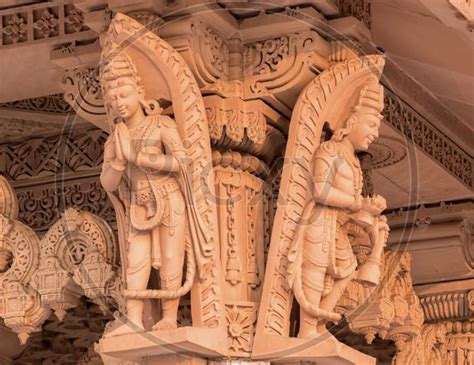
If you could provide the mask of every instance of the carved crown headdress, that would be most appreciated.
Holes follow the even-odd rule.
[[[346,125],[335,130],[332,139],[336,141],[341,141],[343,137],[350,133],[353,127],[353,124],[349,124],[349,120],[356,114],[362,113],[376,116],[380,120],[384,117],[380,114],[384,106],[384,93],[383,86],[376,79],[372,79],[360,90],[357,102],[352,112],[347,120]]]
[[[138,75],[137,68],[128,54],[117,46],[118,47],[111,47],[110,51],[105,54],[101,60],[100,73],[100,80],[104,93],[111,85],[114,86],[128,84],[131,80],[135,85],[140,85],[141,78]]]
[[[384,104],[384,98],[383,87],[378,81],[372,80],[365,86],[364,86],[360,92],[358,102],[355,107],[355,111],[357,111],[361,108],[368,108],[367,112],[372,112],[378,115],[383,110]]]
[[[131,84],[143,89],[141,83],[141,78],[138,73],[137,67],[128,54],[116,44],[109,45],[108,51],[104,52],[101,59],[100,74],[99,78],[104,96],[108,90],[118,86]],[[157,100],[146,100],[143,94],[139,96],[139,101],[146,115],[156,115],[160,114],[162,110]],[[112,119],[116,121],[117,117]]]

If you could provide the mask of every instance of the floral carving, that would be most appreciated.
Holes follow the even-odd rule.
[[[106,114],[104,106],[104,102],[98,78],[98,68],[94,68],[80,67],[82,68],[71,69],[65,72],[61,80],[62,87],[64,90],[64,100],[73,107],[77,114],[84,117],[91,122],[97,125],[104,130],[109,130],[106,121]]]
[[[75,8],[71,1],[63,2],[65,1],[37,1],[31,6],[22,6],[20,13],[17,7],[2,10],[3,25],[2,32],[3,41],[0,46],[7,46],[19,43],[27,44],[35,41],[39,41],[55,37],[74,35],[74,33],[88,31],[89,29],[84,23],[83,13]],[[93,36],[91,31],[90,35]]]
[[[262,75],[277,70],[280,64],[289,53],[289,37],[282,37],[268,40],[262,42],[258,42],[246,48],[244,56],[246,61],[249,66],[248,67],[252,66],[252,73]]]
[[[226,304],[226,316],[228,332],[229,348],[236,355],[240,355],[244,354],[247,355],[251,352],[253,339],[254,328],[257,316],[256,311],[256,305],[249,304],[250,306],[233,304]]]
[[[206,44],[208,51],[210,63],[220,72],[224,74],[228,73],[229,54],[229,50],[224,40],[210,28],[208,26],[204,32],[204,43]]]
[[[74,7],[70,7],[68,11],[66,16],[65,17],[65,21],[66,25],[70,27],[72,31],[69,31],[69,33],[76,32],[83,30],[84,24],[84,20],[82,12]]]
[[[247,44],[243,56],[244,71],[243,92],[247,99],[270,95],[274,98],[281,99],[284,104],[289,102],[283,94],[294,88],[300,89],[295,83],[304,84],[310,81],[314,76],[313,70],[329,66],[323,62],[318,50],[318,45],[321,41],[321,36],[315,31],[304,31],[290,34],[286,36],[259,42]]]
[[[75,207],[96,214],[111,224],[115,224],[115,214],[112,206],[100,184],[98,177],[93,181],[89,181],[86,183],[79,181],[74,181],[63,186],[51,187],[45,187],[41,189],[27,190],[18,192],[19,206],[20,211],[19,216],[22,221],[36,231],[46,231],[59,217],[61,207]]]
[[[17,14],[13,14],[9,19],[7,25],[4,27],[3,32],[12,43],[16,43],[26,41],[27,35],[27,30],[28,28],[27,23],[21,15]]]
[[[50,12],[48,8],[47,8],[42,11],[41,16],[33,25],[34,28],[39,31],[40,37],[48,38],[48,37],[58,35],[58,27],[59,23],[57,18]]]

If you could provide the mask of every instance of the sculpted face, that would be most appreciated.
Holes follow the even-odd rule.
[[[365,113],[358,113],[356,116],[357,119],[354,124],[350,133],[346,137],[351,143],[355,150],[366,151],[371,143],[373,143],[375,139],[377,139],[379,135],[378,132],[380,125],[380,120],[378,116],[373,114]]]
[[[128,119],[135,115],[141,107],[140,104],[139,98],[141,95],[138,87],[130,83],[126,83],[128,84],[117,85],[108,89],[106,97],[109,104],[112,108],[115,114],[125,119]]]

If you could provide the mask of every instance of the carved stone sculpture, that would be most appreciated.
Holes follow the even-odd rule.
[[[102,186],[111,193],[118,189],[128,220],[125,234],[127,238],[126,279],[128,292],[127,315],[129,320],[143,330],[143,299],[148,296],[147,287],[152,267],[159,270],[161,287],[163,291],[163,319],[152,329],[165,329],[176,328],[179,297],[189,291],[194,277],[188,277],[185,286],[180,290],[181,285],[185,247],[185,199],[177,180],[185,155],[183,145],[174,121],[166,116],[146,115],[143,91],[133,63],[129,56],[125,52],[112,56],[111,60],[107,60],[101,71],[101,82],[109,110],[116,119],[110,121],[115,124],[105,146],[104,161],[101,177]],[[188,248],[188,255],[193,256],[192,250]]]
[[[131,18],[118,13],[103,40],[103,51],[100,74],[100,80],[110,127],[110,134],[105,146],[101,182],[113,203],[117,216],[123,277],[125,281],[126,314],[129,322],[109,332],[107,337],[144,330],[144,301],[150,299],[161,299],[162,318],[151,330],[172,330],[177,328],[177,314],[179,299],[192,289],[196,289],[196,305],[193,305],[193,325],[214,326],[223,325],[223,309],[218,298],[219,292],[217,281],[215,241],[213,234],[213,210],[204,194],[209,185],[213,184],[213,176],[204,176],[206,164],[211,158],[205,113],[201,97],[190,72],[178,54],[165,42]],[[158,94],[172,100],[176,122],[168,116],[162,115],[156,92],[159,83]],[[151,270],[158,270],[160,279],[159,287],[148,287]],[[123,38],[135,38],[131,52],[120,43]],[[144,62],[142,58],[148,51],[157,53],[151,63]],[[154,100],[145,100],[145,90],[152,90]],[[182,285],[184,258],[187,262],[185,279]]]
[[[100,218],[92,214],[70,208],[65,211],[62,216],[46,233],[41,240],[33,230],[18,219],[18,203],[15,192],[4,177],[0,175],[0,316],[8,327],[16,333],[21,343],[25,344],[32,332],[40,331],[43,324],[53,311],[61,323],[68,310],[79,305],[79,298],[82,294],[93,300],[105,311],[121,304],[115,292],[119,279],[116,275],[116,252],[114,236],[109,225]],[[116,303],[105,300],[106,296],[114,298]]]
[[[388,226],[384,218],[379,218],[379,214],[386,207],[385,200],[379,196],[362,199],[362,173],[356,151],[365,151],[378,136],[381,117],[380,112],[383,108],[383,90],[377,81],[367,83],[360,92],[358,100],[344,127],[337,129],[330,140],[321,144],[317,149],[313,157],[313,197],[304,209],[295,239],[289,253],[289,274],[288,283],[300,305],[300,325],[299,338],[313,337],[324,331],[326,322],[340,319],[340,315],[332,311],[349,282],[355,279],[375,285],[379,283],[380,271],[380,255],[387,238]],[[346,226],[350,221],[368,230],[373,247],[373,256],[356,271],[357,261],[352,249]]]
[[[383,91],[377,76],[384,64],[383,58],[378,56],[368,56],[337,64],[321,74],[303,90],[295,106],[292,119],[280,192],[280,197],[274,224],[254,349],[254,355],[265,352],[264,339],[266,335],[275,334],[287,337],[292,293],[300,305],[300,325],[298,337],[305,340],[317,337],[323,333],[327,322],[338,321],[342,316],[333,309],[349,282],[356,280],[372,286],[378,284],[380,275],[380,260],[388,235],[387,219],[379,214],[386,208],[385,200],[380,196],[362,198],[362,173],[356,151],[365,151],[377,137],[383,106]],[[373,249],[366,263],[359,265],[352,250],[348,229],[348,224],[354,224],[367,231]],[[324,123],[329,123],[329,128],[325,128],[327,141],[320,143]]]

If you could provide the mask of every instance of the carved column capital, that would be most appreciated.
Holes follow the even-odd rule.
[[[216,95],[204,97],[204,101],[209,125],[209,131],[213,147],[220,149],[230,149],[253,155],[264,161],[266,164],[271,165],[278,156],[282,154],[284,146],[286,142],[286,137],[289,121],[280,114],[260,100],[245,101],[239,98],[222,98]]]

